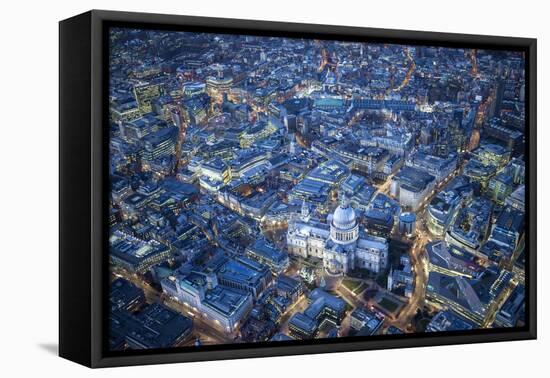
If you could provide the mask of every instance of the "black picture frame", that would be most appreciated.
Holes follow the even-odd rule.
[[[59,27],[59,128],[59,170],[59,215],[59,356],[90,367],[102,367],[289,355],[488,342],[536,339],[536,62],[536,39],[411,31],[198,17],[93,10],[60,22]],[[160,30],[177,30],[361,41],[423,45],[520,50],[525,51],[526,65],[526,206],[527,210],[526,231],[526,247],[529,251],[526,257],[526,326],[522,328],[498,329],[483,329],[467,332],[373,336],[366,338],[350,338],[270,343],[206,346],[199,351],[183,351],[176,349],[113,353],[106,350],[106,306],[108,261],[107,254],[107,195],[108,191],[107,166],[108,153],[107,144],[108,135],[105,131],[108,91],[106,33],[108,27],[117,25]]]

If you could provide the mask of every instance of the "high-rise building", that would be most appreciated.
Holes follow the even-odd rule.
[[[176,146],[176,140],[178,133],[178,128],[174,126],[170,126],[148,135],[143,140],[142,158],[146,161],[152,161],[158,158],[173,156]]]
[[[489,181],[488,188],[488,193],[490,194],[490,198],[498,204],[503,204],[506,199],[513,190],[513,178],[510,176],[503,173],[499,173]]]
[[[162,95],[162,85],[157,83],[142,83],[134,86],[134,95],[139,107],[140,113],[144,114],[152,112],[152,100],[157,98]]]

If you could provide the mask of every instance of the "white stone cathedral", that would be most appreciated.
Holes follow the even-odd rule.
[[[307,204],[303,202],[300,218],[289,221],[287,236],[287,245],[289,253],[305,257],[314,256],[322,259],[325,270],[330,274],[335,275],[347,274],[350,270],[359,269],[365,269],[377,273],[388,265],[388,244],[386,239],[368,235],[364,231],[360,231],[355,212],[345,195],[341,195],[340,204],[329,219],[327,224],[311,218]]]

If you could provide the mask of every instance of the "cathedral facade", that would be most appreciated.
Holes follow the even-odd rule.
[[[364,232],[360,232],[356,215],[347,198],[343,195],[341,202],[326,224],[310,217],[309,209],[304,201],[300,218],[289,221],[287,236],[287,244],[288,252],[305,258],[312,256],[322,259],[324,268],[330,274],[337,275],[346,274],[353,269],[365,269],[377,273],[386,268],[388,261],[388,244],[386,239],[368,235]]]

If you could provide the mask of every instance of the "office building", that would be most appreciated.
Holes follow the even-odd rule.
[[[434,332],[457,331],[462,331],[474,329],[475,325],[471,322],[463,318],[451,311],[440,311],[434,316],[428,324],[426,328],[426,332]]]
[[[483,197],[479,197],[465,203],[463,207],[458,212],[454,220],[449,227],[445,235],[445,239],[448,243],[464,249],[471,253],[479,255],[479,247],[487,240],[490,222],[493,210],[493,206],[491,202]]]
[[[229,166],[221,159],[218,156],[201,164],[200,173],[212,180],[222,182],[226,184],[230,181],[231,177],[231,170]]]
[[[497,314],[495,321],[495,325],[501,327],[514,327],[518,326],[518,322],[521,321],[525,314],[525,304],[526,294],[524,285],[519,284],[515,287],[510,295],[504,303]]]
[[[168,260],[172,257],[172,252],[167,246],[154,240],[145,241],[130,235],[122,231],[114,231],[109,238],[110,254],[110,258],[113,263],[133,273],[144,273],[153,266]]]
[[[513,274],[504,270],[500,271],[495,268],[485,269],[479,277],[472,279],[462,276],[451,276],[433,271],[429,273],[426,295],[426,299],[435,306],[444,309],[452,310],[464,318],[474,323],[477,327],[482,325],[487,318],[490,305],[496,300],[498,300],[509,283]]]
[[[173,126],[161,129],[154,133],[147,135],[142,139],[144,148],[142,151],[142,158],[146,161],[150,162],[156,159],[171,156],[175,153],[175,148],[178,131],[177,127]]]
[[[523,212],[525,212],[525,185],[520,185],[517,189],[512,192],[506,199],[505,201],[505,205]]]
[[[491,178],[495,175],[497,171],[497,167],[494,165],[487,165],[478,160],[474,158],[469,160],[464,167],[463,175],[469,178],[471,182],[475,182],[479,183],[482,189],[486,189]]]
[[[503,208],[496,221],[492,226],[490,235],[487,241],[481,248],[480,253],[486,258],[495,262],[499,262],[502,258],[510,259],[523,236],[524,230],[525,214],[518,210],[508,206]]]
[[[298,313],[293,314],[288,323],[289,331],[290,335],[297,339],[301,340],[314,338],[317,334],[318,326],[317,322],[313,319],[300,312],[296,312]]]
[[[135,85],[133,89],[135,98],[140,110],[141,114],[145,114],[153,111],[151,103],[153,99],[160,97],[162,94],[163,89],[161,84],[151,82],[153,83],[142,83]]]
[[[488,193],[493,201],[498,204],[503,204],[512,191],[513,189],[513,178],[510,176],[503,173],[499,173],[489,181],[488,188]]]
[[[277,277],[275,288],[278,295],[282,297],[290,299],[293,303],[297,301],[304,291],[304,287],[302,283],[299,279],[295,279],[291,277],[282,274]]]
[[[391,234],[394,224],[394,218],[391,210],[387,209],[373,208],[369,208],[364,214],[363,221],[364,219],[365,229],[371,234],[377,236],[383,237],[387,237]]]
[[[443,240],[438,241],[431,242],[426,245],[426,250],[428,258],[428,270],[442,273],[451,276],[457,276],[461,275],[470,278],[477,277],[484,269],[477,263],[474,255],[453,245],[449,245]]]
[[[494,166],[498,168],[503,168],[509,161],[511,157],[510,151],[508,151],[505,147],[495,144],[484,144],[474,151],[472,153],[476,158],[480,162],[485,165],[490,165]]]
[[[246,255],[253,259],[258,261],[263,264],[267,265],[271,269],[274,274],[279,274],[285,271],[289,265],[289,258],[287,253],[278,249],[266,240],[262,238],[256,241],[245,250]]]
[[[111,305],[111,309],[123,309],[131,312],[138,309],[145,304],[145,296],[143,290],[139,288],[123,278],[118,278],[110,283],[109,290],[109,300]]]
[[[267,267],[243,257],[236,259],[228,259],[217,271],[217,275],[219,284],[232,288],[250,292],[255,298],[259,297],[272,281],[271,273]]]
[[[379,332],[384,322],[384,317],[383,315],[367,309],[365,308],[357,308],[351,313],[350,318],[350,328],[355,331],[356,331],[358,336],[368,336],[376,334]]]
[[[193,271],[184,275],[172,277],[165,279],[161,282],[164,293],[184,304],[184,305],[201,314],[216,326],[229,333],[235,331],[252,308],[253,302],[253,295],[249,292],[239,289],[232,288],[219,284],[215,274]]]
[[[161,304],[156,303],[148,306],[143,310],[137,313],[132,314],[122,309],[118,309],[110,312],[109,317],[110,331],[109,336],[109,340],[112,350],[135,349],[151,349],[168,348],[177,346],[191,336],[193,325],[192,320],[176,312]]]
[[[392,179],[390,193],[393,197],[397,199],[402,206],[410,207],[414,211],[424,204],[427,198],[433,191],[435,184],[435,177],[421,170],[408,166],[404,166],[398,171]]]
[[[346,306],[346,302],[342,299],[328,293],[320,288],[316,288],[308,295],[309,305],[304,312],[305,315],[320,322],[326,319],[330,320],[336,324],[340,324],[345,314]]]
[[[463,204],[471,199],[473,195],[473,187],[470,183],[468,178],[464,176],[457,176],[449,182],[449,184],[434,197],[427,208],[427,219],[426,224],[429,231],[436,236],[443,236],[447,230],[451,222]]]
[[[406,165],[425,172],[433,176],[438,183],[450,176],[455,171],[458,161],[457,153],[451,153],[444,157],[434,155],[417,150],[406,159]]]
[[[414,213],[410,212],[404,212],[400,214],[399,218],[398,229],[400,234],[410,236],[414,234],[416,229],[416,216]]]

